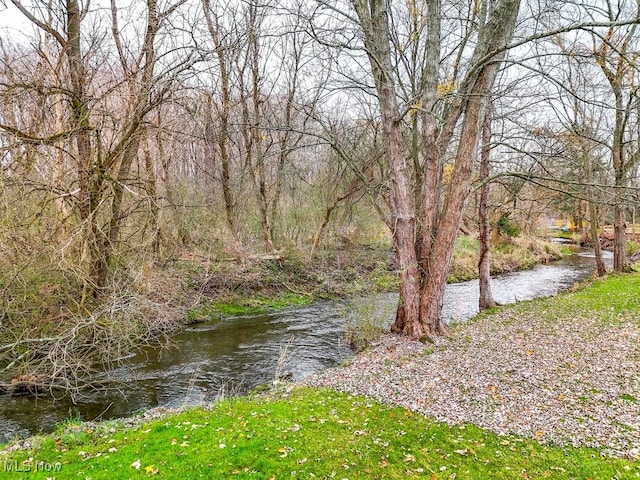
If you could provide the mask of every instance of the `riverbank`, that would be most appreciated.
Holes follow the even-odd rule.
[[[435,344],[424,345],[391,335],[385,335],[368,351],[343,368],[325,372],[309,380],[308,385],[330,387],[354,394],[363,394],[380,401],[395,404],[451,424],[471,423],[500,434],[511,433],[559,445],[583,445],[602,449],[609,454],[637,459],[640,452],[640,274],[614,276],[574,292],[499,308],[464,324],[455,324],[451,338],[438,338]]]
[[[399,283],[394,255],[392,248],[352,247],[341,251],[334,250],[320,251],[313,261],[304,260],[293,255],[285,255],[278,259],[256,260],[242,264],[223,262],[214,265],[209,262],[205,268],[196,262],[177,264],[189,268],[188,275],[193,278],[192,284],[198,285],[200,301],[188,311],[188,320],[196,321],[217,316],[234,315],[275,309],[308,303],[315,300],[329,298],[346,298],[384,292],[396,291]],[[491,274],[499,274],[528,269],[559,259],[562,255],[561,247],[549,241],[532,237],[517,237],[491,250]],[[474,237],[463,235],[457,239],[449,282],[454,283],[478,278],[477,267],[479,255],[479,240]]]
[[[571,293],[501,308],[455,327],[454,335],[429,346],[386,335],[378,344],[343,367],[327,371],[305,382],[313,387],[290,386],[265,395],[226,400],[211,406],[145,420],[128,420],[63,426],[54,434],[28,440],[0,454],[3,467],[31,469],[29,478],[132,478],[154,476],[161,478],[352,478],[558,478],[640,478],[639,438],[640,360],[640,274],[609,277]],[[316,387],[330,385],[343,393]]]
[[[0,394],[28,394],[50,392],[57,397],[68,395],[78,398],[95,387],[95,378],[104,378],[103,372],[120,367],[136,354],[145,355],[145,348],[170,344],[172,337],[187,324],[249,314],[260,314],[295,305],[303,305],[319,299],[334,298],[352,298],[381,292],[398,291],[398,276],[393,254],[389,248],[351,247],[343,250],[320,251],[312,262],[297,256],[295,252],[279,255],[248,257],[240,263],[195,256],[176,257],[163,263],[150,263],[135,271],[124,268],[117,273],[113,285],[99,298],[68,308],[68,303],[73,301],[73,287],[53,275],[56,285],[49,285],[45,278],[33,278],[32,293],[25,297],[18,291],[11,293],[16,299],[5,312],[4,327],[0,330]],[[550,261],[557,248],[548,243],[522,238],[503,245],[494,252],[494,265],[501,271],[532,267],[535,263]],[[462,237],[457,242],[452,280],[472,277],[475,273],[479,247],[476,238]]]

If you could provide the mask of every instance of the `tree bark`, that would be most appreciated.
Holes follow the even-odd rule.
[[[213,119],[208,117],[205,132],[205,143],[209,145],[210,156],[213,154],[213,145],[217,144],[220,157],[221,181],[226,222],[234,244],[234,249],[240,258],[240,242],[231,182],[230,161],[228,144],[230,136],[229,127],[229,121],[231,106],[230,68],[229,64],[228,53],[220,38],[219,31],[219,23],[217,15],[213,14],[209,0],[203,0],[203,8],[209,34],[213,42],[220,72],[221,92],[221,108],[219,114],[220,130],[217,137],[217,142],[214,142]]]
[[[497,305],[492,295],[490,283],[490,226],[488,210],[489,183],[483,183],[480,192],[480,196],[478,208],[480,251],[478,267],[479,277],[479,310],[482,311]],[[482,133],[482,143],[480,159],[480,176],[479,181],[484,182],[489,177],[490,167],[491,115],[490,100],[488,100],[488,105],[484,121]]]
[[[78,196],[78,211],[80,220],[84,225],[84,249],[88,262],[88,277],[84,287],[83,300],[88,293],[96,297],[105,287],[108,268],[104,253],[104,248],[108,241],[99,225],[98,210],[105,177],[105,169],[100,156],[96,156],[91,142],[91,128],[89,118],[89,102],[85,90],[85,74],[81,43],[81,13],[77,0],[66,0],[67,31],[66,52],[68,62],[71,85],[73,123],[78,132],[75,137],[76,159],[80,190]]]
[[[369,60],[378,99],[384,136],[387,143],[387,158],[390,174],[391,217],[388,224],[392,232],[401,281],[399,306],[392,330],[417,339],[447,332],[448,328],[441,320],[444,293],[451,265],[455,241],[470,188],[472,166],[476,153],[486,97],[491,91],[502,56],[491,54],[506,45],[511,37],[520,4],[519,0],[501,0],[482,12],[491,12],[483,23],[471,61],[472,66],[460,89],[459,99],[444,121],[444,130],[439,129],[430,110],[425,115],[423,131],[425,174],[415,176],[423,181],[420,210],[416,210],[415,191],[406,163],[411,158],[402,134],[402,118],[398,107],[391,51],[387,3],[382,0],[352,0],[364,34],[364,43]],[[429,37],[422,104],[429,110],[436,103],[439,51],[439,0],[428,1]],[[447,149],[455,126],[462,117],[461,137],[457,148],[453,177],[444,203],[440,209],[440,199],[442,153]],[[417,233],[416,218],[420,218],[421,228]]]
[[[596,270],[599,277],[606,275],[606,268],[604,264],[600,240],[597,229],[598,229],[598,224],[596,206],[593,201],[589,201],[588,211],[589,209],[590,235],[593,241],[596,263]]]
[[[505,0],[496,3],[481,30],[471,63],[474,67],[463,83],[468,86],[468,90],[463,90],[464,99],[459,111],[454,115],[463,116],[461,132],[455,159],[453,174],[443,206],[439,216],[431,251],[426,263],[428,275],[423,280],[422,284],[419,320],[426,335],[446,333],[448,329],[442,322],[441,315],[447,279],[451,266],[455,242],[462,218],[463,209],[470,192],[471,177],[473,161],[476,157],[477,147],[484,115],[486,99],[491,92],[503,54],[492,57],[489,62],[486,58],[494,51],[507,44],[512,36],[520,4],[519,0]],[[427,211],[422,217],[429,216]],[[424,245],[429,240],[422,240]]]
[[[624,272],[627,270],[626,247],[626,227],[624,206],[617,204],[614,208],[614,248],[613,252],[614,256],[614,270],[617,272]]]
[[[260,215],[262,232],[266,251],[271,252],[275,251],[268,208],[269,202],[267,196],[266,171],[264,149],[264,139],[262,130],[261,91],[260,67],[259,63],[260,43],[258,32],[259,23],[258,14],[258,5],[252,1],[249,5],[249,37],[251,61],[251,68],[252,88],[251,92],[253,111],[253,120],[252,131],[256,162],[255,171],[255,176],[258,189],[258,204]]]
[[[637,24],[633,24],[623,37],[616,38],[616,33],[613,26],[610,26],[599,47],[593,52],[597,63],[610,85],[615,101],[615,120],[611,150],[611,157],[614,173],[616,187],[627,187],[628,183],[627,177],[631,167],[637,162],[626,160],[624,147],[625,141],[625,131],[629,121],[631,106],[631,96],[628,104],[624,106],[624,94],[623,87],[628,75],[629,66],[627,57],[628,51],[637,29]],[[627,270],[626,245],[626,230],[624,205],[618,202],[614,207],[614,271],[623,272]],[[636,15],[640,15],[640,1],[636,6]],[[609,13],[611,21],[613,13],[610,9]],[[617,40],[622,41],[618,44],[611,43]],[[613,56],[612,51],[616,54],[617,58]]]
[[[383,0],[353,0],[353,4],[360,19],[365,35],[364,40],[371,66],[379,103],[383,133],[387,143],[387,158],[390,169],[391,184],[390,193],[392,209],[391,216],[388,222],[393,238],[400,278],[400,293],[398,314],[392,330],[419,339],[423,334],[419,322],[419,300],[420,278],[415,247],[415,209],[413,191],[409,180],[410,176],[406,164],[408,154],[401,129],[401,117],[397,102],[391,57],[387,3]]]

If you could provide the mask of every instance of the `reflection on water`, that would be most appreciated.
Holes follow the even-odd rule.
[[[120,390],[107,394],[93,395],[80,405],[74,405],[67,399],[58,400],[13,396],[0,396],[0,442],[52,429],[56,423],[71,417],[87,420],[128,416],[142,409],[158,406],[176,407],[200,403],[215,398],[218,394],[240,393],[274,380],[283,349],[287,349],[286,360],[280,369],[296,380],[314,372],[337,365],[346,360],[351,353],[344,339],[343,307],[339,302],[321,301],[308,306],[288,309],[271,314],[228,318],[218,322],[204,323],[188,328],[175,338],[176,348],[163,352],[150,351],[143,357],[132,358],[130,366],[114,371],[112,376]],[[592,255],[580,253],[551,265],[539,266],[532,270],[500,276],[492,280],[492,290],[497,302],[506,303],[554,294],[591,274],[594,268]],[[447,321],[464,320],[477,314],[478,284],[477,280],[447,286],[443,316]],[[383,294],[372,297],[371,302],[396,302],[397,295]]]

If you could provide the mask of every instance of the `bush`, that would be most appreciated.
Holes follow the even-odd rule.
[[[393,320],[395,312],[395,304],[391,302],[380,301],[376,302],[370,297],[366,299],[355,299],[346,306],[345,316],[347,317],[346,326],[346,336],[352,350],[357,353],[363,351],[370,344],[377,339],[384,333],[388,331]]]
[[[626,243],[626,252],[628,256],[634,255],[640,252],[640,243],[632,240],[631,240]]]
[[[496,225],[498,230],[500,234],[505,235],[509,237],[517,237],[521,234],[522,230],[520,226],[509,218],[508,214],[503,213],[499,219]]]

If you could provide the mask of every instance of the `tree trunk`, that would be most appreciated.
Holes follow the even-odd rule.
[[[324,231],[326,227],[329,222],[331,215],[333,211],[337,206],[337,201],[328,206],[325,210],[321,223],[318,227],[314,235],[311,249],[308,258],[311,261],[314,257],[318,247]]]
[[[472,74],[465,79],[464,99],[458,114],[463,116],[461,132],[456,154],[452,178],[442,210],[439,216],[435,236],[431,232],[427,232],[433,239],[432,248],[427,263],[427,274],[422,283],[419,320],[426,335],[446,333],[448,329],[442,322],[441,314],[447,279],[451,266],[455,242],[461,222],[465,204],[470,192],[471,177],[473,161],[476,157],[478,142],[484,117],[486,98],[491,93],[503,54],[492,57],[490,63],[485,60],[486,55],[509,43],[513,33],[520,4],[519,0],[504,0],[495,4],[479,33],[478,44],[472,58],[472,62],[486,62],[478,64]],[[428,211],[421,218],[428,217]],[[424,245],[429,240],[422,240]]]
[[[472,162],[476,155],[478,139],[484,110],[483,106],[485,99],[480,97],[478,92],[469,98],[464,118],[461,136],[456,157],[453,176],[441,215],[439,216],[436,234],[428,261],[428,275],[423,281],[420,306],[420,321],[425,334],[430,335],[446,333],[448,329],[442,321],[441,316],[447,280],[451,267],[454,247],[461,221],[465,203],[470,192]],[[485,72],[482,76],[487,77],[491,72]],[[483,83],[479,78],[478,85],[482,87]]]
[[[92,146],[88,99],[85,93],[85,74],[80,40],[81,22],[81,14],[77,0],[66,0],[67,32],[66,54],[68,59],[73,101],[72,106],[73,122],[78,131],[75,138],[77,171],[79,180],[78,209],[80,219],[84,226],[84,249],[88,262],[88,273],[83,294],[83,301],[87,294],[97,296],[105,286],[108,267],[105,262],[103,251],[107,240],[99,224],[98,211],[104,180],[105,171],[100,156],[96,156]]]
[[[614,206],[614,270],[621,273],[627,271],[626,246],[626,232],[625,213],[624,206],[619,204]]]
[[[400,290],[398,314],[392,330],[419,339],[423,334],[419,321],[420,307],[419,299],[420,281],[415,245],[415,208],[413,191],[406,162],[408,155],[401,128],[401,118],[394,85],[390,46],[389,27],[386,2],[382,0],[353,0],[353,4],[361,21],[365,35],[365,41],[378,97],[383,133],[387,143],[387,158],[390,170],[390,193],[392,210],[388,225],[392,232],[400,278]]]
[[[256,167],[255,172],[256,182],[258,186],[258,204],[260,215],[262,232],[266,251],[271,253],[275,250],[273,240],[268,208],[265,159],[264,150],[264,141],[266,138],[261,129],[262,120],[260,87],[261,85],[259,59],[260,47],[258,31],[258,5],[252,2],[249,6],[250,12],[249,27],[250,31],[249,38],[251,53],[252,100],[253,108],[253,123],[252,132],[255,151]]]
[[[149,219],[151,234],[151,248],[154,255],[157,256],[160,250],[159,210],[156,177],[154,170],[153,159],[148,145],[146,145],[144,149],[144,162],[146,174],[146,179],[150,208],[150,221]]]
[[[606,275],[606,270],[603,259],[601,245],[597,230],[598,226],[596,207],[594,201],[589,201],[588,204],[590,227],[590,233],[593,242],[596,262],[597,274],[600,277]]]
[[[417,339],[425,336],[446,333],[448,329],[441,321],[441,310],[456,237],[461,222],[464,206],[470,192],[471,170],[476,153],[485,99],[492,89],[498,68],[503,55],[494,53],[508,43],[512,34],[520,4],[519,0],[503,0],[495,2],[488,17],[480,19],[482,25],[478,37],[477,45],[470,62],[473,66],[463,81],[454,107],[446,110],[443,131],[433,122],[432,107],[435,103],[438,80],[440,0],[427,1],[429,39],[425,65],[424,93],[421,97],[423,108],[429,109],[424,116],[423,130],[425,173],[421,178],[423,182],[420,213],[416,210],[415,191],[406,163],[410,156],[402,134],[403,120],[398,107],[389,28],[388,3],[382,0],[352,0],[363,31],[365,49],[368,55],[379,104],[382,127],[387,145],[387,158],[390,176],[391,217],[387,223],[392,231],[400,275],[400,298],[396,321],[391,329]],[[439,206],[441,157],[447,149],[455,128],[462,117],[461,136],[456,153],[453,177],[447,196],[440,212]],[[420,218],[421,228],[417,239],[416,218]]]
[[[489,184],[484,182],[481,188],[478,208],[479,224],[480,253],[478,266],[479,278],[479,310],[482,311],[497,305],[492,295],[490,283],[490,251],[489,247],[490,239],[490,226],[488,208]],[[489,177],[490,166],[491,116],[490,100],[488,100],[488,104],[483,126],[482,137],[480,172],[480,181],[483,182]]]
[[[221,166],[221,182],[226,221],[234,244],[234,249],[239,258],[242,258],[231,182],[229,149],[228,144],[230,136],[229,127],[229,121],[231,106],[230,68],[227,50],[219,37],[219,21],[217,16],[212,13],[209,0],[203,0],[203,8],[208,30],[214,45],[220,71],[221,91],[221,109],[219,114],[220,130],[217,137],[217,145],[220,156]],[[210,107],[205,132],[205,144],[211,145],[208,147],[211,157],[213,154],[214,137],[212,111]],[[206,98],[211,102],[211,97]]]

